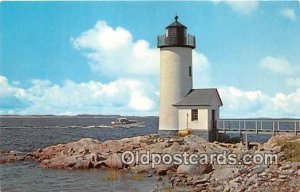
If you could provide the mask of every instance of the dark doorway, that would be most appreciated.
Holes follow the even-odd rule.
[[[215,109],[212,109],[212,129],[216,129],[216,119],[215,114],[216,116],[215,112]]]

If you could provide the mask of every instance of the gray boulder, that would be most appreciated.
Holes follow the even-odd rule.
[[[212,170],[212,165],[210,164],[198,164],[194,165],[188,164],[189,165],[182,164],[178,167],[176,172],[179,174],[197,175],[199,175],[211,172]]]
[[[239,169],[235,168],[221,168],[223,169],[218,169],[214,171],[211,177],[212,178],[214,178],[216,180],[220,180],[220,181],[224,180],[233,179],[238,172]]]

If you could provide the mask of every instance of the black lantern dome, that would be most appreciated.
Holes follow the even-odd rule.
[[[175,21],[166,27],[166,31],[165,35],[158,36],[158,42],[157,46],[158,48],[169,47],[188,47],[194,49],[195,47],[195,36],[187,34],[187,27],[182,24],[178,21],[178,16],[176,16],[175,19]]]

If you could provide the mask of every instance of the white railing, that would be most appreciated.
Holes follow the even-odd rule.
[[[275,134],[275,132],[294,132],[295,134],[300,133],[300,119],[260,119],[262,120],[254,119],[221,119],[217,121],[217,129],[218,131],[227,132],[241,132],[239,133],[246,132],[256,132],[257,134],[261,132],[267,133],[271,133]]]
[[[180,46],[195,47],[195,45],[196,47],[195,36],[187,34],[184,38],[183,40],[176,36],[172,36],[168,37],[164,35],[158,36],[157,46],[159,47],[172,46]]]

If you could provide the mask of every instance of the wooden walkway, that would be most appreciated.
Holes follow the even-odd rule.
[[[248,119],[221,119],[217,121],[217,131],[220,133],[230,133],[251,134],[271,134],[275,135],[277,133],[292,133],[296,134],[296,135],[300,133],[300,119],[261,119],[256,120]]]

